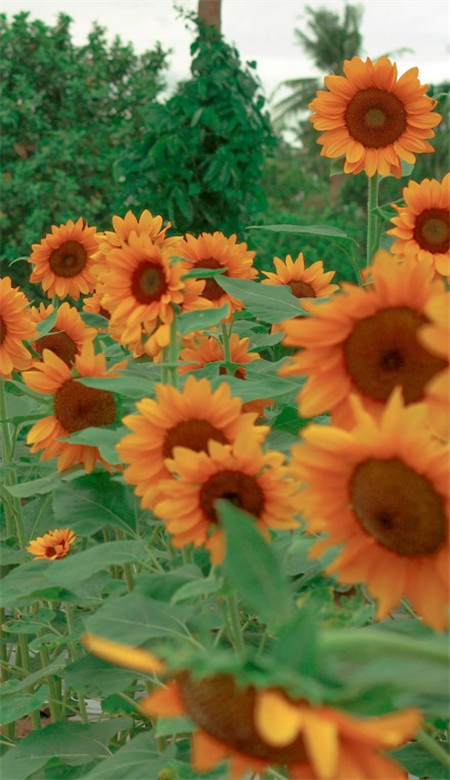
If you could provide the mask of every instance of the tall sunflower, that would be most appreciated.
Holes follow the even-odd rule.
[[[53,224],[52,229],[39,244],[32,244],[33,251],[28,261],[34,266],[30,278],[31,283],[40,283],[48,297],[56,296],[63,298],[70,296],[76,300],[83,294],[88,294],[94,290],[96,281],[93,273],[94,255],[98,249],[98,244],[96,235],[96,227],[89,227],[81,217],[76,223],[71,220],[57,227]]]
[[[445,361],[421,344],[417,336],[418,329],[428,322],[426,307],[433,296],[443,291],[442,281],[433,279],[434,273],[432,267],[410,259],[398,264],[391,255],[383,251],[378,253],[371,269],[373,283],[363,289],[349,284],[343,284],[343,294],[334,296],[332,300],[317,307],[314,302],[304,301],[304,306],[315,316],[285,323],[286,337],[284,344],[302,348],[280,372],[285,375],[305,374],[309,376],[298,397],[300,414],[304,417],[312,417],[330,410],[335,423],[346,427],[352,424],[353,418],[348,394],[357,391],[368,410],[379,416],[394,387],[401,386],[407,404],[427,399],[428,384],[446,365]]]
[[[311,118],[314,128],[322,133],[317,142],[322,146],[321,155],[330,158],[345,156],[344,173],[355,174],[364,170],[369,178],[376,174],[401,176],[401,160],[414,164],[418,153],[434,152],[434,148],[426,139],[434,137],[434,129],[443,118],[433,111],[437,102],[425,95],[428,85],[422,85],[417,77],[418,69],[413,67],[397,79],[397,66],[384,56],[373,63],[369,57],[364,63],[358,56],[344,62],[345,76],[331,75],[325,77],[325,85],[328,91],[320,91],[308,107],[314,112]]]
[[[404,207],[393,204],[399,215],[390,220],[396,226],[387,231],[397,239],[392,245],[390,249],[392,253],[416,258],[420,261],[424,261],[432,264],[437,272],[445,276],[450,276],[450,173],[446,173],[441,183],[435,179],[425,179],[420,182],[411,181],[403,190]]]
[[[344,583],[364,582],[378,603],[377,618],[382,619],[406,596],[425,622],[437,630],[443,630],[448,622],[449,584],[449,449],[435,440],[425,426],[427,412],[425,404],[414,404],[405,408],[398,389],[393,394],[378,423],[363,407],[356,397],[351,398],[356,424],[351,431],[316,425],[308,426],[303,432],[303,443],[293,448],[291,468],[294,475],[308,484],[300,496],[304,519],[310,532],[328,534],[313,549],[314,558],[329,547],[344,546],[327,570]]]
[[[36,363],[31,370],[23,373],[24,382],[35,392],[53,396],[53,414],[42,419],[31,428],[27,436],[27,442],[31,447],[31,452],[43,451],[40,459],[58,458],[58,470],[63,471],[72,466],[79,463],[83,465],[87,472],[91,472],[99,459],[110,471],[110,466],[102,457],[98,448],[93,446],[60,441],[58,437],[64,437],[92,426],[99,427],[112,425],[116,421],[117,411],[115,398],[111,392],[85,386],[76,380],[80,377],[97,377],[114,376],[117,369],[124,367],[124,363],[118,364],[107,372],[105,356],[101,354],[95,355],[93,344],[87,341],[80,354],[75,356],[76,376],[68,365],[49,349],[44,349],[42,362]]]
[[[163,498],[154,508],[155,514],[162,518],[172,538],[172,544],[177,548],[193,542],[197,546],[204,546],[210,551],[212,563],[217,564],[223,560],[225,549],[225,531],[221,528],[215,506],[217,499],[227,499],[253,516],[259,530],[265,532],[267,528],[290,529],[298,527],[298,523],[294,518],[298,510],[298,484],[287,476],[283,454],[275,451],[264,453],[259,443],[242,432],[232,445],[225,445],[214,439],[209,441],[208,452],[193,452],[185,448],[174,448],[173,457],[165,462],[175,479],[162,481],[159,486]]]
[[[32,321],[27,310],[29,302],[24,293],[17,287],[12,287],[11,277],[2,277],[0,281],[0,376],[10,378],[13,370],[24,370],[32,364],[32,355],[25,346],[24,341],[36,337],[37,333],[35,325]]]
[[[443,370],[436,375],[427,385],[427,405],[430,421],[433,429],[442,439],[450,439],[450,410],[449,406],[450,392],[450,295],[447,291],[439,295],[433,296],[425,308],[425,312],[430,322],[422,326],[418,331],[417,335],[419,342],[425,346],[427,350],[441,358],[445,363]]]
[[[76,355],[80,353],[85,343],[93,341],[97,334],[96,329],[86,326],[76,308],[72,306],[67,302],[65,302],[58,308],[56,321],[54,326],[49,333],[37,339],[31,346],[41,357],[44,349],[48,349],[58,356],[70,367],[73,363]],[[38,308],[32,307],[29,313],[36,324],[45,320],[53,313],[54,309],[52,303],[46,307],[42,302]]]
[[[256,279],[258,272],[253,266],[255,251],[248,251],[246,242],[237,243],[237,235],[227,237],[222,233],[218,231],[211,233],[203,233],[197,237],[187,233],[177,246],[177,254],[185,260],[184,265],[187,270],[198,269],[226,269],[224,275],[230,277],[241,279]],[[233,311],[241,310],[243,306],[242,302],[225,293],[214,278],[208,278],[200,296],[212,306],[220,307],[229,303]]]
[[[255,425],[256,413],[242,413],[242,402],[240,398],[232,398],[229,386],[225,383],[213,392],[207,379],[198,380],[190,375],[182,391],[168,385],[156,385],[156,400],[145,398],[136,404],[139,414],[124,416],[123,423],[133,431],[124,437],[116,446],[121,460],[130,465],[125,471],[125,480],[136,487],[135,493],[142,497],[142,507],[152,507],[159,496],[159,483],[170,476],[164,460],[171,457],[175,447],[186,447],[195,452],[206,451],[210,439],[223,443],[232,443],[242,431],[250,439],[255,437],[260,441],[268,432],[268,427]]]

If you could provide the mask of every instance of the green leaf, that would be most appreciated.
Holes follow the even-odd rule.
[[[213,278],[223,274],[227,271],[227,267],[213,268],[204,268],[200,267],[198,268],[194,267],[181,276],[183,280],[188,278],[203,279]]]
[[[2,685],[2,695],[5,696],[14,695],[18,692],[27,688],[44,678],[54,674],[64,668],[66,663],[64,659],[59,658],[51,662],[50,664],[39,669],[33,673],[20,680],[13,679],[5,681]]]
[[[272,548],[257,530],[255,520],[251,515],[225,501],[216,501],[218,515],[226,530],[226,555],[224,563],[224,570],[231,584],[238,589],[245,602],[262,617],[264,621],[273,626],[284,622],[292,612],[292,604],[289,593],[287,580]]]
[[[228,304],[225,304],[223,307],[187,312],[183,313],[178,319],[177,324],[177,328],[182,336],[194,331],[207,329],[216,326],[228,316],[230,311]]]
[[[224,374],[211,379],[211,385],[214,390],[226,381],[229,384],[233,395],[241,398],[243,402],[264,398],[273,399],[282,397],[291,394],[296,395],[299,391],[299,385],[293,381],[288,380],[280,377],[251,377],[251,375],[245,380],[230,376],[226,378]]]
[[[151,379],[147,380],[144,386],[143,379],[132,372],[122,372],[121,376],[113,377],[78,377],[77,381],[86,386],[104,390],[133,399],[140,399],[146,395],[152,394],[154,383]]]
[[[36,324],[37,329],[40,337],[42,337],[50,332],[55,325],[57,318],[58,311],[55,310],[45,319]],[[35,339],[30,340],[34,341]]]
[[[65,684],[88,697],[108,696],[124,690],[130,686],[137,677],[137,673],[109,663],[93,655],[89,654],[68,665],[64,673]]]
[[[38,691],[32,694],[15,694],[14,696],[2,697],[2,702],[0,710],[0,725],[4,725],[13,722],[22,717],[26,716],[34,710],[38,709],[44,706],[48,700],[49,690],[47,686],[42,686]]]
[[[330,167],[330,174],[329,172],[330,177],[337,175],[343,174],[344,170],[345,156],[339,157],[331,160]]]
[[[108,463],[114,465],[120,462],[119,456],[114,446],[130,431],[123,425],[118,428],[96,427],[89,427],[65,437],[59,437],[59,441],[66,441],[75,444],[83,444],[98,447],[101,455]]]
[[[77,467],[70,473],[66,472],[62,473],[56,471],[44,477],[10,486],[5,485],[5,489],[14,496],[18,498],[27,498],[38,494],[42,495],[53,491],[58,484],[76,479],[79,474],[85,473],[84,469],[80,469]]]
[[[175,604],[181,601],[193,599],[199,600],[203,596],[207,596],[217,592],[218,586],[217,580],[215,579],[203,579],[186,583],[179,588],[174,594],[171,599],[171,603]]]
[[[145,558],[145,552],[141,541],[128,541],[105,542],[80,552],[73,552],[64,558],[53,561],[53,565],[46,570],[45,575],[49,580],[57,585],[70,589],[71,585],[86,579],[97,572],[113,565],[120,565]]]
[[[158,773],[164,766],[167,761],[166,757],[160,755],[155,745],[151,735],[147,732],[138,735],[110,757],[102,761],[87,776],[88,780],[140,780],[144,778],[156,780]]]
[[[257,317],[268,323],[276,323],[300,316],[311,316],[301,306],[298,299],[294,297],[288,285],[264,285],[258,282],[227,277],[219,277],[216,282],[228,293],[243,302],[247,310]]]
[[[0,596],[0,606],[7,607],[12,607],[23,603],[28,604],[32,603],[40,598],[48,598],[50,599],[61,598],[64,592],[59,588],[51,584],[45,576],[46,569],[55,562],[44,560],[35,560],[17,567],[11,571],[3,578]]]
[[[63,526],[69,525],[76,533],[89,535],[103,529],[106,525],[120,528],[128,532],[135,527],[135,520],[137,501],[132,492],[121,482],[117,481],[109,474],[105,472],[95,472],[89,475],[84,474],[72,482],[58,485],[53,498],[54,517],[56,523]]]
[[[410,774],[416,777],[425,778],[432,780],[448,780],[448,764],[445,768],[440,761],[429,753],[419,743],[411,743],[399,749],[391,751],[389,755],[405,767]],[[437,740],[438,743],[444,750],[449,751],[449,743]]]
[[[297,234],[315,235],[330,238],[336,238],[348,240],[356,244],[357,242],[349,235],[339,228],[329,225],[309,225],[276,224],[272,225],[249,226],[249,229],[253,229],[268,230],[274,232],[283,232]]]
[[[82,319],[88,327],[103,328],[107,328],[109,323],[108,318],[96,313],[90,312],[81,311],[79,312]]]
[[[309,676],[315,674],[318,666],[317,655],[317,628],[312,610],[304,609],[296,614],[296,616],[277,631],[276,637],[277,641],[271,653],[282,666],[294,669],[301,674]]]

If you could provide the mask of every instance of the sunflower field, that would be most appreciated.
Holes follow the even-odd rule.
[[[449,372],[450,178],[413,180],[417,155],[434,154],[433,138],[442,118],[440,101],[427,95],[416,67],[399,76],[393,61],[354,58],[345,62],[344,76],[329,75],[309,107],[321,155],[346,176],[363,175],[367,181],[366,248],[343,229],[326,225],[265,225],[258,228],[298,239],[298,253],[274,258],[270,270],[258,271],[254,251],[234,233],[217,230],[177,234],[165,213],[125,210],[103,231],[77,215],[36,238],[29,255],[27,289],[39,290],[37,307],[7,273],[0,280],[0,423],[2,432],[1,769],[4,780],[182,780],[234,778],[244,780],[395,780],[409,777],[445,780],[450,771],[448,631],[449,613]],[[347,261],[351,282],[336,283],[336,274],[301,251],[303,240],[327,240]],[[398,186],[398,200],[380,204],[380,183],[389,176]]]

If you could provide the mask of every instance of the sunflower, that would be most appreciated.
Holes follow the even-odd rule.
[[[180,717],[188,715],[198,728],[193,734],[192,764],[195,772],[208,772],[226,759],[230,762],[230,777],[242,778],[252,773],[262,775],[269,766],[286,766],[292,778],[308,780],[386,780],[404,780],[405,772],[396,762],[380,753],[405,743],[414,735],[420,724],[420,712],[412,709],[373,718],[359,719],[329,706],[311,704],[304,699],[294,700],[282,688],[257,688],[253,685],[241,685],[232,674],[215,674],[202,678],[194,677],[190,671],[182,671],[164,687],[150,694],[140,702],[140,710],[149,717]]]
[[[159,215],[153,216],[151,212],[146,209],[141,214],[138,219],[130,209],[123,218],[117,216],[113,216],[112,221],[113,227],[113,231],[105,231],[99,237],[100,253],[105,256],[109,250],[115,248],[120,248],[123,242],[128,242],[131,233],[144,234],[150,238],[153,243],[171,245],[179,241],[178,237],[167,238],[166,234],[172,225],[169,221],[163,229],[163,217]]]
[[[185,260],[184,265],[187,271],[195,268],[204,269],[226,269],[225,276],[241,279],[256,279],[258,271],[252,266],[256,252],[247,250],[247,243],[237,243],[236,235],[227,237],[222,233],[217,231],[213,233],[203,233],[198,237],[188,234],[180,242],[177,247],[177,254]],[[221,307],[227,303],[231,305],[232,311],[241,310],[243,306],[242,302],[225,293],[214,278],[208,278],[200,296],[212,306]]]
[[[68,302],[64,302],[58,309],[55,325],[48,334],[44,335],[30,345],[41,357],[44,349],[48,349],[59,357],[70,367],[73,363],[76,355],[80,353],[85,343],[93,341],[97,334],[97,330],[86,326],[76,308],[71,306]],[[37,324],[45,320],[53,313],[54,309],[52,303],[46,307],[42,302],[38,308],[32,306],[30,313],[33,321]]]
[[[225,531],[221,529],[215,506],[218,499],[226,499],[253,516],[259,530],[264,531],[268,528],[291,529],[298,527],[298,522],[293,519],[298,510],[297,500],[298,488],[296,481],[288,478],[282,453],[274,451],[264,453],[258,441],[243,433],[230,445],[225,445],[215,440],[209,440],[208,452],[193,452],[186,448],[175,448],[172,459],[165,461],[176,480],[163,480],[158,487],[163,498],[154,508],[155,514],[163,519],[168,531],[173,535],[172,544],[177,548],[193,542],[196,546],[204,546],[210,551],[212,563],[217,564],[223,560],[225,549]]]
[[[104,294],[101,285],[97,285],[95,290],[92,295],[92,296],[84,298],[83,303],[83,311],[90,313],[97,314],[104,317],[106,319],[110,319],[111,314],[108,310],[104,308],[103,303],[103,296]]]
[[[435,179],[424,179],[419,183],[412,181],[403,190],[403,196],[406,206],[399,206],[392,204],[399,214],[390,221],[396,226],[386,231],[397,238],[389,250],[393,253],[416,258],[420,261],[424,261],[432,264],[438,273],[450,277],[450,173],[447,173],[441,182]]]
[[[27,309],[29,302],[23,292],[17,287],[12,287],[11,277],[2,277],[0,281],[0,376],[10,378],[13,370],[24,370],[32,364],[32,355],[22,342],[36,337],[37,333],[35,325],[31,320]]]
[[[427,397],[427,385],[446,365],[445,361],[422,345],[417,337],[417,330],[427,322],[426,307],[431,298],[444,289],[441,280],[433,280],[433,268],[410,259],[398,265],[389,253],[380,251],[371,269],[373,284],[363,288],[344,283],[342,295],[335,295],[331,301],[317,306],[314,301],[305,301],[303,305],[316,316],[285,322],[286,337],[284,344],[302,348],[280,372],[285,375],[305,374],[309,376],[298,397],[300,414],[304,417],[311,417],[331,410],[335,424],[346,427],[352,424],[352,412],[348,397],[350,392],[358,392],[368,410],[375,414],[380,414],[393,389],[398,385],[402,387],[406,403],[418,402]]]
[[[87,472],[91,472],[98,459],[110,471],[110,465],[101,457],[98,447],[61,441],[58,437],[64,437],[92,426],[100,427],[114,424],[117,412],[116,403],[112,392],[88,387],[77,381],[77,377],[97,377],[114,376],[117,369],[124,367],[124,363],[117,364],[110,371],[106,371],[106,360],[103,354],[95,355],[92,343],[88,341],[84,346],[81,354],[75,356],[75,366],[78,376],[73,376],[73,372],[62,359],[48,349],[44,349],[42,362],[36,363],[32,370],[23,373],[24,382],[35,392],[53,395],[53,414],[42,419],[31,428],[27,436],[27,442],[31,447],[31,452],[43,450],[41,459],[58,458],[58,470],[63,471],[78,463],[82,463]]]
[[[41,283],[43,290],[49,297],[58,296],[62,298],[70,296],[76,300],[83,294],[87,294],[93,291],[96,282],[93,272],[93,256],[99,247],[96,235],[96,227],[89,227],[81,218],[75,223],[71,220],[57,227],[53,224],[52,232],[46,235],[39,244],[32,244],[33,251],[29,259],[30,263],[34,265],[30,278],[31,283]]]
[[[342,550],[327,571],[335,573],[341,583],[365,582],[369,591],[378,602],[377,617],[382,620],[406,596],[425,622],[437,630],[443,630],[447,623],[449,572],[448,562],[449,546],[449,449],[434,439],[425,424],[427,411],[424,403],[405,407],[398,388],[393,394],[378,422],[364,410],[356,395],[352,399],[356,426],[350,431],[316,425],[308,426],[303,433],[303,444],[293,448],[291,468],[294,475],[308,484],[301,494],[304,518],[311,533],[326,532],[328,536],[315,546],[313,555],[317,556],[330,546],[343,545]]]
[[[344,173],[357,174],[364,170],[369,178],[376,174],[401,176],[401,160],[415,164],[417,153],[433,152],[434,148],[426,139],[434,137],[433,128],[441,122],[442,117],[432,111],[438,103],[425,95],[429,85],[422,85],[417,77],[418,69],[413,67],[397,79],[397,66],[385,57],[380,57],[374,64],[369,57],[364,63],[358,56],[344,62],[345,76],[331,75],[325,77],[325,85],[329,91],[319,91],[309,107],[314,113],[310,118],[316,130],[323,131],[317,142],[322,146],[321,155],[330,158],[345,156]]]
[[[64,557],[70,552],[71,548],[77,537],[75,533],[69,528],[63,529],[54,529],[46,533],[42,536],[30,541],[27,551],[34,555],[36,559],[45,559],[54,560]]]
[[[425,308],[425,312],[430,322],[419,329],[417,335],[419,341],[432,353],[445,360],[445,368],[434,377],[427,385],[427,406],[432,427],[442,439],[450,439],[449,399],[450,395],[450,360],[449,356],[450,338],[450,294],[445,292],[440,295],[433,296]]]
[[[172,456],[174,447],[186,447],[195,452],[206,451],[207,445],[211,439],[224,443],[231,443],[243,430],[248,438],[256,437],[259,442],[268,432],[267,426],[255,426],[256,414],[250,413],[242,414],[242,402],[240,398],[232,398],[229,386],[225,382],[214,393],[207,379],[198,380],[190,375],[182,391],[168,385],[156,385],[156,399],[144,398],[136,404],[140,414],[128,415],[122,420],[133,432],[125,436],[116,446],[122,461],[130,465],[125,471],[125,480],[136,486],[136,494],[142,497],[142,507],[152,507],[158,494],[158,482],[171,476],[165,464],[165,459]]]

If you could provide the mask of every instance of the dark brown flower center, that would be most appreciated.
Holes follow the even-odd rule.
[[[446,366],[446,362],[428,352],[418,341],[416,337],[417,329],[429,320],[413,310],[406,307],[392,307],[381,311],[370,317],[358,321],[344,344],[344,359],[347,370],[355,387],[363,394],[377,401],[386,401],[393,390],[398,385],[402,386],[405,403],[419,402],[423,397],[425,387],[432,377]]]
[[[417,557],[435,554],[445,542],[447,533],[447,524],[442,496],[438,494],[426,477],[417,473],[398,459],[382,460],[370,459],[356,466],[350,485],[350,491],[353,508],[358,520],[365,531],[384,547],[404,557]]]
[[[102,306],[100,306],[99,311],[99,315],[109,320],[111,317],[111,313],[106,309]]]
[[[242,380],[245,380],[247,376],[247,372],[245,368],[243,366],[239,366],[234,372],[233,376]],[[225,367],[221,366],[219,369],[219,374],[222,375],[226,375],[227,371]]]
[[[407,116],[403,103],[392,93],[382,89],[372,87],[367,89],[357,91],[349,103],[345,113],[345,123],[351,136],[368,148],[378,148],[387,146],[397,141],[407,128]]]
[[[450,225],[449,221],[450,213],[447,209],[430,208],[425,210],[419,215],[416,218],[414,230],[414,238],[421,248],[433,253],[447,253],[450,247]]]
[[[54,353],[70,367],[73,363],[76,355],[78,351],[75,342],[70,338],[66,332],[53,328],[51,332],[37,340],[32,346],[38,354],[42,355],[44,349],[48,349]]]
[[[3,344],[7,334],[7,327],[5,322],[1,316],[0,317],[0,345]]]
[[[49,259],[49,264],[55,275],[66,278],[73,277],[79,274],[85,266],[87,261],[87,252],[81,243],[71,240],[65,242],[52,252]]]
[[[53,547],[49,546],[45,548],[45,553],[46,557],[51,557],[57,554],[57,550]]]
[[[69,434],[92,426],[99,427],[111,425],[115,422],[116,414],[116,401],[110,392],[84,386],[73,379],[69,379],[59,388],[54,397],[54,413],[56,417]]]
[[[200,505],[207,518],[213,523],[219,523],[214,505],[218,499],[225,499],[258,518],[261,514],[265,505],[264,494],[258,482],[254,477],[238,471],[224,470],[213,475],[204,483],[200,490]]]
[[[297,298],[311,297],[316,298],[316,293],[312,286],[305,282],[300,280],[297,280],[289,282],[289,286],[293,295]]]
[[[228,746],[231,750],[236,751],[271,764],[287,765],[304,762],[307,758],[303,741],[300,736],[284,747],[275,747],[268,745],[258,733],[254,724],[254,715],[257,692],[253,686],[240,687],[230,675],[217,675],[199,680],[193,679],[187,672],[179,675],[179,683],[183,700],[190,717],[206,733]]]
[[[218,300],[225,294],[223,289],[218,284],[213,277],[205,280],[205,286],[201,295],[211,301]],[[199,261],[194,264],[193,268],[219,269],[223,267],[213,258],[207,258]]]
[[[133,273],[131,283],[131,289],[134,296],[139,303],[146,305],[161,299],[162,295],[167,291],[168,287],[163,267],[150,261],[146,261],[139,264]]]
[[[217,441],[222,444],[227,444],[228,441],[222,432],[206,420],[194,419],[185,421],[181,421],[172,428],[168,430],[163,445],[163,454],[165,458],[172,457],[173,451],[175,447],[180,446],[185,447],[197,452],[206,451],[209,440]]]

